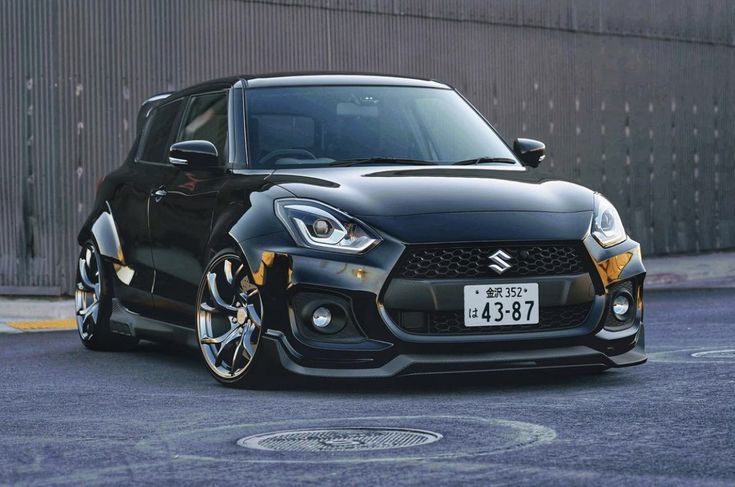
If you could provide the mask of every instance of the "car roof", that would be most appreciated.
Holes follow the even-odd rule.
[[[295,86],[306,86],[365,85],[396,86],[406,86],[451,89],[449,85],[429,79],[418,78],[386,74],[338,72],[297,72],[293,73],[280,73],[256,74],[233,76],[211,80],[182,89],[171,95],[176,97],[192,93],[227,88],[242,80],[247,88],[257,88]]]
[[[287,73],[263,75],[244,77],[248,88],[294,86],[308,86],[365,85],[398,86],[407,86],[451,89],[448,85],[430,79],[426,79],[393,75],[366,73],[323,73]]]

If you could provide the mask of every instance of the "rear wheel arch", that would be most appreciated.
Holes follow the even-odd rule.
[[[110,206],[107,202],[104,208],[97,212],[95,216],[90,217],[80,231],[77,238],[80,245],[82,245],[90,239],[94,239],[98,247],[101,256],[121,264],[125,266],[125,259],[119,234]]]

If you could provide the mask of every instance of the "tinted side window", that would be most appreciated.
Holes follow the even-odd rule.
[[[148,121],[138,159],[148,162],[167,163],[167,155],[170,142],[176,131],[179,111],[182,105],[182,100],[178,100],[155,108]]]
[[[193,96],[177,141],[194,140],[205,140],[213,143],[217,149],[221,162],[225,161],[228,122],[227,111],[227,93],[223,92],[213,93]]]

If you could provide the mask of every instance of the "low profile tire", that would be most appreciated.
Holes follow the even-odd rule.
[[[236,251],[229,248],[216,254],[206,268],[197,293],[197,309],[196,316],[197,334],[202,358],[207,368],[215,379],[226,386],[242,388],[260,388],[266,385],[266,374],[273,370],[267,359],[259,350],[259,346],[262,333],[262,301],[259,289],[253,282],[247,265]]]
[[[78,332],[83,345],[92,350],[103,351],[126,350],[134,346],[138,342],[135,338],[112,333],[110,329],[110,318],[112,303],[111,266],[104,261],[94,240],[89,240],[83,245],[78,262],[77,271],[75,297],[76,319]]]

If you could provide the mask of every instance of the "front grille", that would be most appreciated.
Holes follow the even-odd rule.
[[[506,245],[433,246],[408,248],[398,264],[394,277],[409,279],[439,279],[499,277],[498,273],[490,268],[492,262],[489,257],[497,251],[502,250],[511,256],[509,269],[502,274],[503,277],[548,276],[586,273],[584,251],[579,244],[537,244],[521,245]]]
[[[391,319],[403,330],[413,334],[434,335],[457,335],[511,333],[531,331],[556,330],[576,327],[582,324],[588,316],[593,302],[572,305],[541,307],[538,324],[493,326],[483,327],[464,327],[464,316],[463,311],[418,312],[412,311],[388,310]]]

